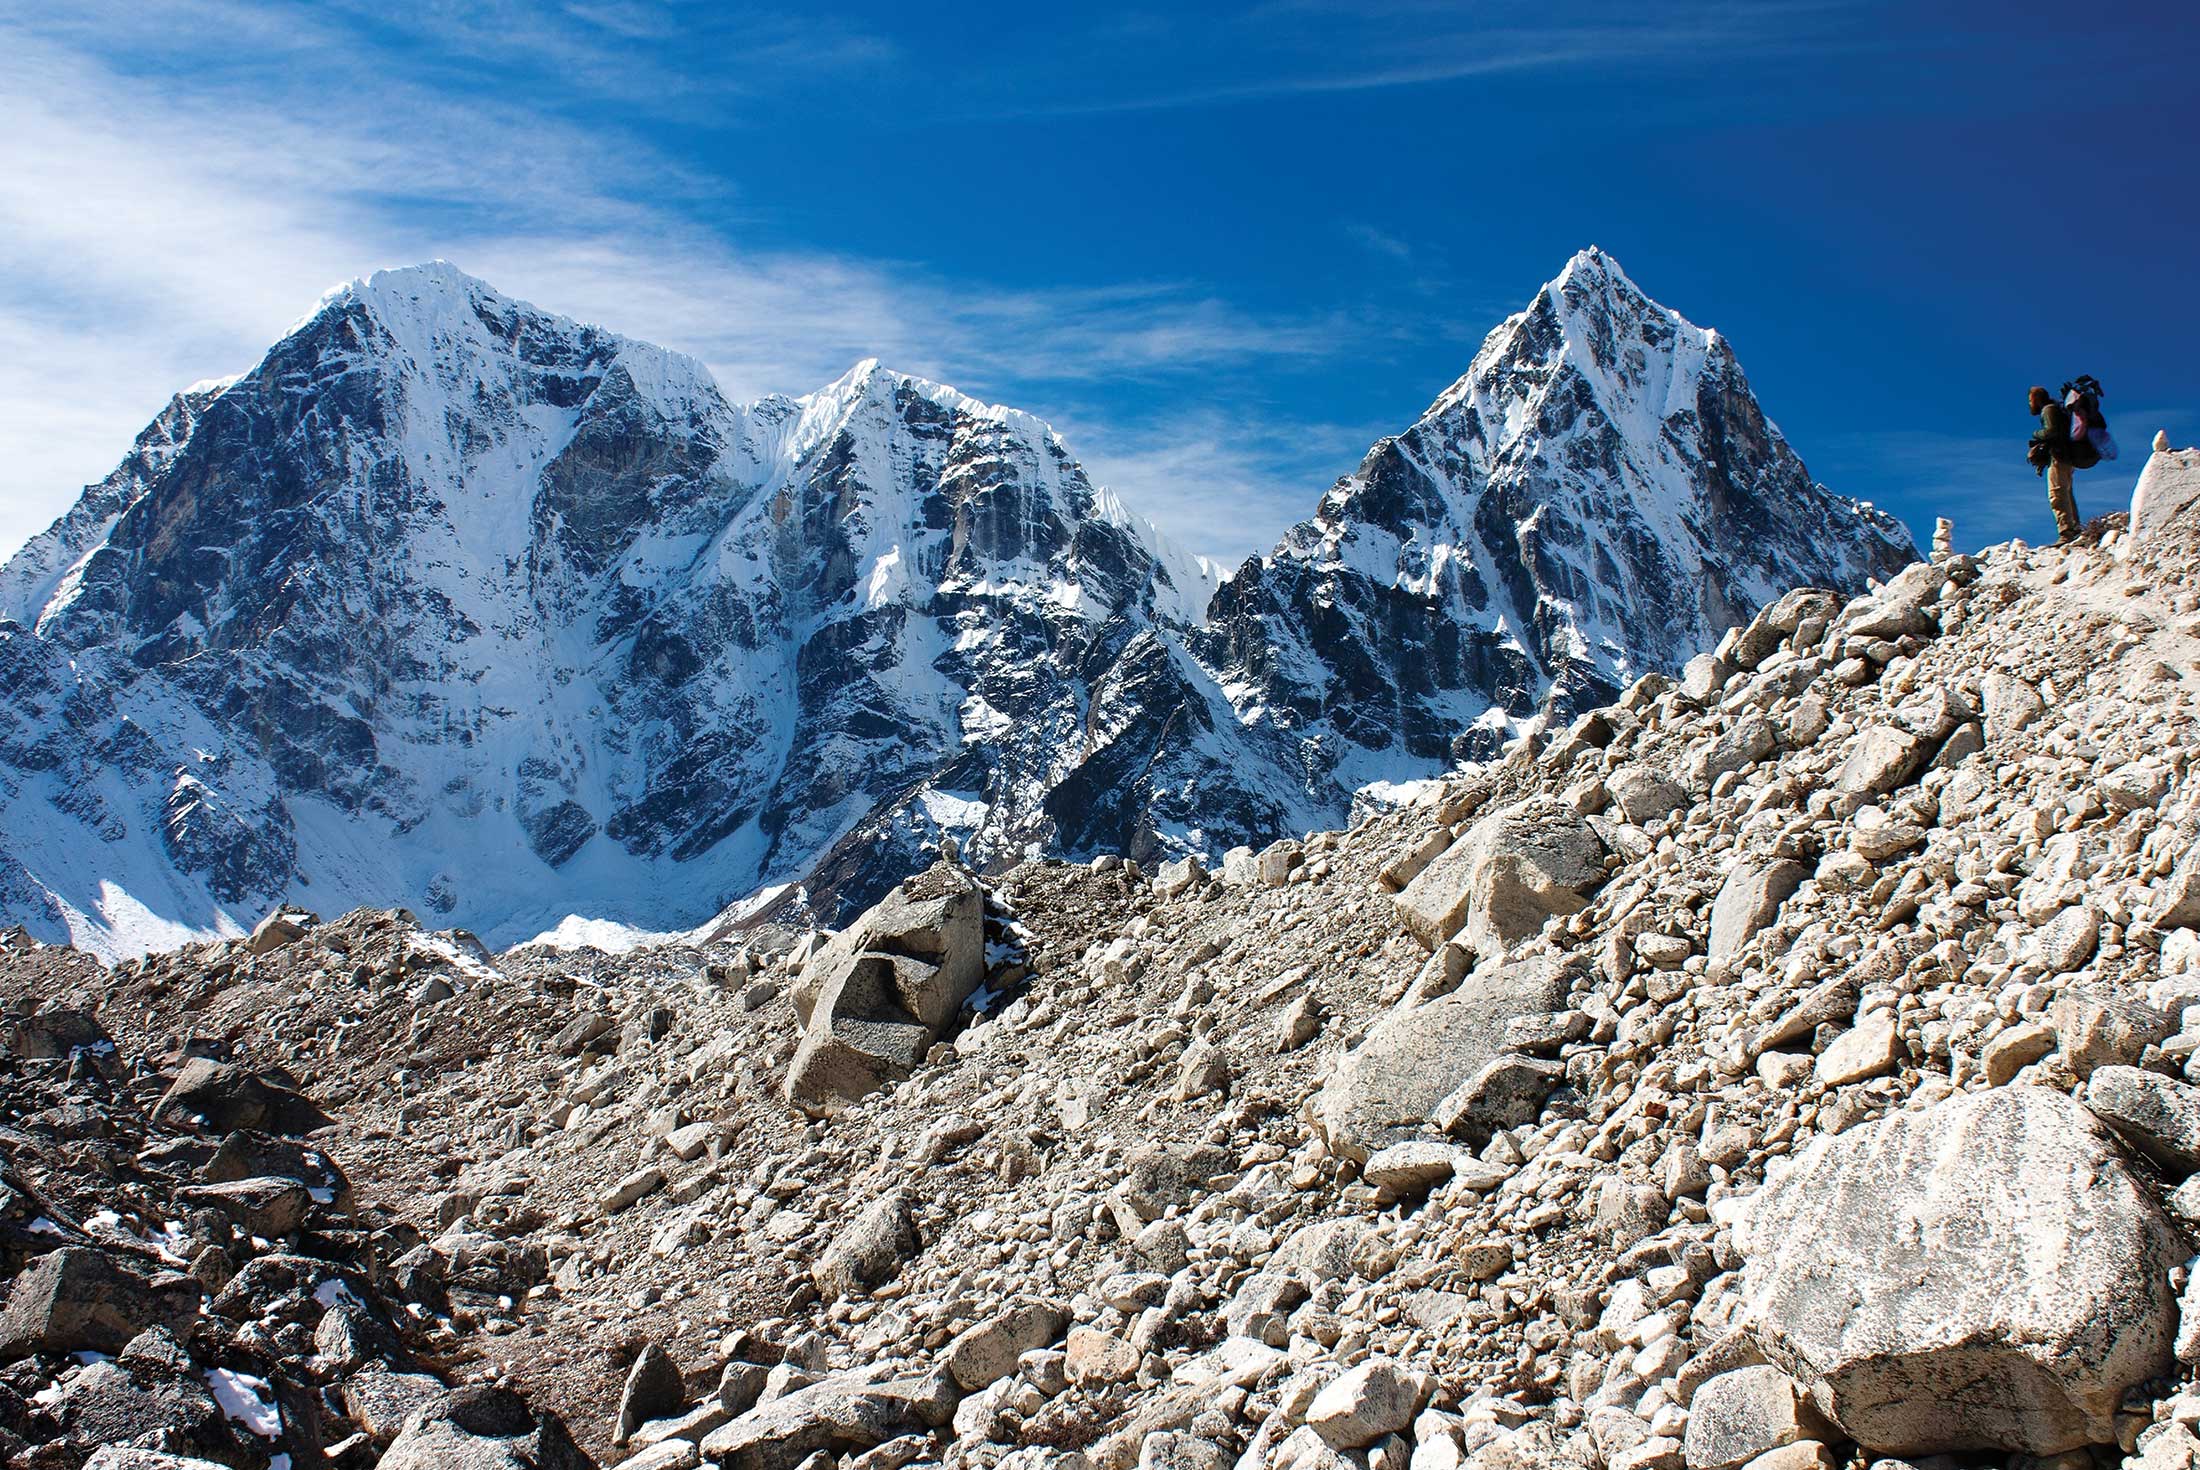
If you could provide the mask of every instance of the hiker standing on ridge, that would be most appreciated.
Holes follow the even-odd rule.
[[[2058,544],[2066,544],[2080,535],[2081,525],[2074,498],[2074,472],[2091,467],[2116,454],[2098,403],[2103,391],[2091,376],[2083,376],[2066,385],[2064,399],[2059,401],[2042,386],[2034,385],[2029,392],[2029,410],[2040,418],[2040,427],[2030,438],[2027,460],[2048,479],[2050,505],[2057,523]]]

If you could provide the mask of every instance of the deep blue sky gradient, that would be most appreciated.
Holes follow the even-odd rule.
[[[2200,427],[2194,239],[2200,235],[2200,20],[2184,5],[1822,3],[1627,5],[1258,4],[1177,11],[1079,7],[844,5],[827,20],[699,6],[188,7],[155,26],[125,13],[13,18],[26,36],[145,104],[315,117],[370,158],[346,160],[340,223],[294,249],[337,278],[400,262],[392,250],[444,255],[546,305],[701,353],[736,392],[816,387],[794,374],[870,352],[1048,417],[1129,501],[1204,551],[1232,558],[1262,548],[1380,433],[1401,429],[1464,367],[1483,335],[1586,243],[1602,244],[1651,295],[1731,339],[1762,401],[1822,481],[1897,511],[1924,540],[1936,513],[1954,515],[1961,544],[2051,532],[2040,484],[2022,461],[2024,387],[2089,370],[2103,379],[2127,459],[2078,481],[2088,514],[2121,503],[2157,426],[2188,444]],[[890,330],[797,277],[761,308],[666,288],[616,316],[624,276],[684,281],[670,254],[737,271],[745,261],[853,263],[890,308],[901,292],[933,304]],[[130,291],[90,282],[20,285],[19,311],[129,316]],[[496,135],[490,182],[424,164],[476,133]],[[578,237],[601,250],[581,302],[557,296]],[[238,330],[264,343],[269,307],[239,286]],[[742,308],[759,312],[754,354],[735,351]],[[532,267],[554,235],[563,269]],[[189,139],[144,136],[152,159]],[[194,280],[225,280],[216,248]],[[111,464],[127,432],[90,458]]]

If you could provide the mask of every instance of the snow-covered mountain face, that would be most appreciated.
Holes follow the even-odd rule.
[[[1599,702],[1639,671],[1672,667],[1796,582],[1854,588],[1914,555],[1896,523],[1818,488],[1754,402],[1725,342],[1648,301],[1605,256],[1589,251],[1488,340],[1466,376],[1324,497],[1315,516],[1225,584],[1096,487],[1039,421],[867,363],[812,396],[731,405],[694,360],[540,312],[442,264],[383,273],[339,291],[244,377],[180,394],[116,471],[0,572],[0,915],[117,954],[238,927],[281,900],[328,910],[395,901],[507,943],[578,913],[656,930],[687,926],[768,884],[800,882],[825,918],[866,903],[953,837],[981,864],[1047,851],[1211,852],[1343,819],[1361,786],[1424,777],[1539,718]]]
[[[794,877],[884,800],[919,795],[909,840],[934,842],[942,819],[975,836],[982,857],[1026,840],[1045,783],[1082,721],[1082,671],[1145,628],[1193,623],[1215,588],[1212,574],[1094,487],[1043,423],[867,363],[816,395],[731,406],[692,359],[543,314],[442,265],[383,273],[340,292],[239,381],[175,400],[118,471],[0,573],[0,682],[9,688],[2,899],[11,915],[116,950],[249,921],[278,898],[330,908],[394,899],[501,940],[526,937],[574,910],[639,924],[702,916],[773,877]]]
[[[1727,342],[1648,299],[1607,255],[1591,248],[1488,337],[1469,368],[1406,432],[1380,442],[1267,557],[1248,562],[1226,583],[1186,647],[1204,678],[1187,675],[1157,713],[1150,686],[1124,700],[1150,707],[1115,769],[1142,772],[1143,800],[1106,807],[1107,828],[1080,834],[1139,850],[1194,836],[1213,846],[1297,820],[1341,823],[1358,789],[1426,777],[1460,760],[1489,757],[1520,730],[1606,703],[1642,672],[1670,672],[1790,587],[1815,584],[1854,592],[1917,556],[1899,521],[1818,486],[1757,403]],[[1289,785],[1250,792],[1241,773],[1252,767],[1289,773]],[[1171,679],[1158,657],[1124,675],[1143,687]],[[1175,732],[1221,727],[1233,715],[1237,730],[1184,741]]]

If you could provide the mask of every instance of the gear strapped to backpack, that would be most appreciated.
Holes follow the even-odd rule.
[[[2089,445],[2099,460],[2115,460],[2118,456],[2118,450],[2100,406],[2105,391],[2097,379],[2090,375],[2080,375],[2063,385],[2063,402],[2071,416],[2070,437]]]

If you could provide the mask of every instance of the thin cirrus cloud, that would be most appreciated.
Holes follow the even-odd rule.
[[[1836,44],[1824,25],[1855,10],[1854,0],[1768,0],[1748,5],[1726,0],[1674,0],[1614,22],[1600,7],[1567,3],[1531,5],[1502,0],[1472,6],[1415,0],[1269,0],[1245,7],[1185,10],[1165,19],[1142,16],[1134,26],[1112,25],[1077,38],[1078,50],[1165,47],[1187,60],[1178,72],[1189,80],[1141,89],[1114,84],[1115,67],[1078,67],[1065,72],[1070,84],[1036,98],[992,97],[1004,110],[1066,116],[1229,106],[1292,98],[1422,86],[1569,68],[1701,66],[1708,60],[1758,60],[1823,51]],[[1079,75],[1101,79],[1090,91],[1077,89]]]
[[[0,362],[0,555],[64,510],[78,487],[104,474],[170,393],[190,382],[246,369],[332,285],[381,267],[441,256],[539,305],[699,355],[734,399],[818,386],[866,355],[990,395],[1035,394],[1044,413],[1053,386],[1117,375],[1168,378],[1226,362],[1320,360],[1368,329],[1342,318],[1250,314],[1190,282],[1155,281],[1066,290],[1000,290],[943,281],[918,264],[819,251],[738,249],[739,201],[726,210],[724,182],[693,178],[626,134],[384,76],[351,91],[311,102],[264,75],[219,84],[206,76],[150,76],[95,52],[80,11],[73,22],[36,30],[0,21],[0,326],[16,346]],[[311,60],[345,40],[316,17],[283,28],[258,9],[219,5],[224,25],[257,25],[261,55]],[[439,44],[461,47],[495,32],[479,7],[445,16]],[[580,43],[538,26],[517,40],[555,65]],[[880,48],[841,34],[816,45],[839,64],[877,56]],[[1138,508],[1205,543],[1214,539],[1187,514],[1149,504]],[[705,225],[678,205],[710,193],[720,219]],[[619,8],[602,12],[643,31],[650,13]],[[1087,438],[1112,441],[1115,428],[1096,416]]]

